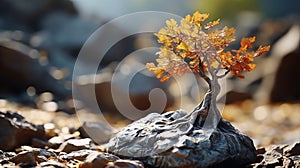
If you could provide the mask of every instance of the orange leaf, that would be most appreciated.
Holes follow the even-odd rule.
[[[172,75],[168,74],[164,76],[159,80],[162,82],[166,82],[171,76]]]
[[[220,19],[219,19],[217,20],[216,20],[212,22],[207,23],[204,27],[205,29],[209,29],[219,24]]]
[[[254,56],[255,57],[261,56],[263,54],[269,51],[270,49],[270,45],[266,46],[262,46],[264,47],[260,46],[259,47],[255,53]]]
[[[241,48],[246,48],[244,49],[252,48],[251,42],[252,43],[255,41],[256,37],[254,36],[255,37],[248,38],[244,38],[242,39],[240,44],[241,46]]]

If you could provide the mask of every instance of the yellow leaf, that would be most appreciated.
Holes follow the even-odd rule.
[[[219,24],[220,19],[219,19],[217,20],[216,20],[212,22],[207,23],[204,27],[205,29],[209,29]]]
[[[187,44],[183,42],[181,42],[177,47],[177,49],[185,50],[189,50],[189,46]]]
[[[185,18],[185,20],[191,22],[192,18],[191,15],[188,14]]]
[[[248,65],[251,70],[255,69],[256,68],[256,64],[250,64]]]
[[[173,19],[168,20],[166,21],[166,25],[169,27],[173,27],[177,26],[177,22]]]
[[[213,68],[217,68],[219,65],[220,64],[216,61],[213,61],[211,64],[211,65]]]
[[[202,14],[197,11],[193,14],[193,20],[196,22],[202,22],[206,20],[208,18],[209,14]]]
[[[156,67],[154,63],[150,62],[152,63],[147,63],[146,66],[147,69],[151,70],[151,69]]]

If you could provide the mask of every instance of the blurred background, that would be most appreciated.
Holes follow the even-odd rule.
[[[202,13],[209,13],[212,19],[221,19],[221,25],[235,26],[237,39],[254,35],[257,37],[256,46],[271,44],[271,51],[256,60],[257,68],[252,72],[246,75],[246,79],[237,79],[229,75],[226,81],[226,99],[223,117],[231,122],[239,129],[254,139],[257,146],[279,143],[286,143],[291,144],[300,140],[300,70],[299,65],[300,61],[299,44],[300,40],[299,13],[300,1],[290,0],[200,0],[194,1],[190,0],[182,1],[166,0],[162,1],[154,0],[150,1],[130,0],[126,1],[118,0],[91,0],[87,1],[81,0],[26,0],[1,0],[0,5],[0,109],[9,108],[25,109],[32,108],[48,111],[50,115],[41,119],[60,125],[72,124],[75,128],[80,122],[63,122],[57,115],[72,115],[76,121],[74,102],[72,95],[72,73],[77,56],[82,46],[91,34],[102,25],[117,17],[134,12],[143,11],[158,11],[169,12],[183,17],[198,10]],[[99,106],[104,112],[105,118],[117,127],[121,127],[131,122],[131,121],[121,116],[114,105],[110,91],[111,85],[110,81],[117,64],[129,54],[138,49],[152,45],[157,42],[153,34],[139,34],[123,39],[109,50],[99,66],[98,79],[95,84],[95,91]],[[177,109],[179,99],[187,106],[185,110],[189,111],[201,101],[194,97],[196,90],[192,88],[194,84],[189,82],[189,76],[183,78],[187,88],[182,95],[177,92],[175,80],[161,84],[155,77],[140,73],[130,82],[130,99],[137,108],[142,110],[147,109],[150,105],[148,98],[149,92],[154,88],[162,88],[168,97],[165,111]],[[92,109],[88,109],[88,98],[82,108],[86,113],[87,117],[97,118]],[[77,85],[94,85],[88,76]],[[42,120],[34,115],[30,114],[24,114],[38,120]],[[119,93],[128,91],[120,87]],[[237,47],[237,42],[231,47]],[[63,121],[71,117],[64,117]]]

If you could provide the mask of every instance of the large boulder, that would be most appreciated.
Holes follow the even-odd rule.
[[[136,121],[124,128],[110,139],[110,140],[105,146],[107,150],[118,156],[128,158],[137,159],[141,161],[146,165],[154,167],[212,167],[214,166],[223,167],[243,166],[254,161],[256,156],[255,148],[251,139],[237,130],[227,121],[221,119],[216,129],[210,129],[205,126],[205,118],[207,118],[208,106],[207,101],[209,96],[206,96],[203,102],[192,112],[188,114],[184,111],[180,110],[168,112],[163,114],[152,113],[141,119]]]

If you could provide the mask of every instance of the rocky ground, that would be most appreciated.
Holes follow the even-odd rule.
[[[87,135],[81,127],[81,124],[78,120],[75,115],[71,115],[63,113],[58,113],[43,111],[22,106],[8,102],[3,103],[2,99],[2,104],[0,111],[0,124],[1,128],[0,137],[0,162],[1,166],[8,167],[78,167],[86,168],[95,167],[150,167],[142,162],[144,160],[133,160],[114,155],[106,152],[102,144],[97,144],[90,138]],[[300,167],[300,147],[299,134],[295,134],[296,138],[293,143],[285,144],[271,144],[263,146],[257,148],[257,157],[255,162],[244,167]],[[252,134],[252,138],[260,138],[260,134]],[[278,134],[277,137],[286,136]],[[274,126],[275,129],[281,126]]]
[[[149,167],[140,160],[132,160],[108,153],[104,150],[103,145],[110,137],[102,130],[112,131],[103,125],[99,116],[85,108],[79,119],[75,112],[71,88],[72,82],[72,73],[77,56],[86,39],[100,26],[108,21],[100,16],[93,18],[82,17],[71,0],[47,0],[41,1],[29,0],[24,3],[18,0],[2,0],[0,6],[0,167]],[[238,80],[231,77],[227,79],[226,105],[222,115],[243,133],[252,138],[257,149],[257,161],[244,167],[299,167],[300,153],[300,112],[300,81],[299,74],[300,34],[299,19],[292,16],[266,20],[256,17],[261,23],[248,21],[247,15],[241,15],[236,25],[238,33],[247,36],[257,36],[257,44],[271,44],[271,51],[263,57],[257,59],[257,66],[255,70],[247,75],[245,80]],[[149,39],[151,44],[156,42],[152,35],[146,34],[126,38],[122,40],[109,50],[99,66],[98,79],[95,83],[89,82],[92,76],[84,76],[85,81],[74,83],[84,88],[95,85],[95,92],[98,103],[106,119],[116,128],[121,128],[129,124],[129,120],[124,119],[115,106],[110,92],[112,75],[118,63],[135,50],[150,46]],[[142,73],[138,73],[131,83],[130,98],[133,104],[140,109],[147,109],[151,103],[148,101],[150,89],[155,88],[160,88],[165,91],[168,100],[165,111],[180,109],[183,104],[189,112],[198,102],[199,97],[195,99],[195,83],[190,83],[190,78],[183,78],[182,83],[188,87],[179,93],[175,82],[160,83],[154,76],[150,77]],[[90,96],[83,91],[81,95],[84,100],[81,104],[86,108],[90,107]],[[139,64],[144,64],[144,60],[139,56],[125,59],[129,63],[137,60]],[[102,139],[96,143],[85,130],[92,132],[98,132],[98,138]],[[118,86],[118,95],[124,95],[130,91]],[[86,118],[101,123],[84,122]],[[135,67],[128,64],[127,68]]]

